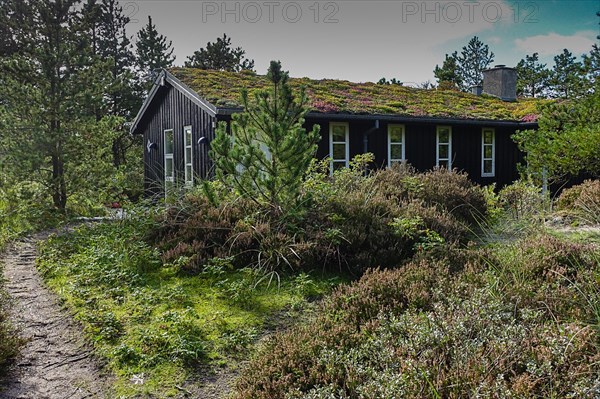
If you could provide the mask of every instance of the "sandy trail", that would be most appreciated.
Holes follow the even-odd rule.
[[[6,380],[0,387],[0,399],[64,399],[107,398],[107,378],[102,373],[89,348],[85,344],[81,328],[59,304],[57,297],[47,289],[35,266],[36,250],[36,243],[48,236],[42,233],[16,243],[10,247],[0,260],[4,263],[5,288],[13,301],[10,313],[13,324],[19,329],[21,336],[28,340]]]

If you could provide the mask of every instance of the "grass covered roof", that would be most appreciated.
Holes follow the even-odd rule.
[[[395,85],[383,85],[369,82],[361,83],[329,79],[317,80],[306,78],[290,78],[290,85],[296,89],[304,85],[314,112],[414,116],[466,119],[508,120],[532,122],[536,120],[538,99],[522,98],[515,102],[506,102],[491,96],[484,95],[480,96],[451,90],[420,89]],[[253,90],[267,88],[269,83],[266,77],[252,72],[243,72],[239,73],[205,70],[193,68],[174,68],[169,71],[177,78],[205,99],[220,108],[240,108],[240,90],[246,87],[251,94]]]

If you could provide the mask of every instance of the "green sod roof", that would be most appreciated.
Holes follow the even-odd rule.
[[[506,120],[531,122],[537,119],[537,105],[543,100],[533,99],[519,99],[515,102],[506,102],[491,96],[484,95],[480,96],[451,90],[420,89],[394,85],[381,85],[369,82],[365,83],[353,83],[348,81],[327,79],[317,80],[306,78],[290,78],[290,83],[293,88],[305,87],[313,112],[434,117],[466,119]],[[218,108],[240,108],[241,88],[247,88],[251,94],[253,90],[268,88],[267,77],[249,72],[238,73],[206,70],[191,68],[174,68],[169,71],[181,81]]]

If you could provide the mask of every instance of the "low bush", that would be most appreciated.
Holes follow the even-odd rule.
[[[328,163],[315,163],[305,181],[301,206],[284,215],[273,218],[271,213],[247,199],[236,198],[227,193],[214,196],[197,193],[170,207],[160,220],[160,227],[150,240],[158,244],[163,251],[164,261],[171,262],[181,259],[182,270],[198,274],[211,259],[230,257],[235,268],[255,267],[267,273],[303,270],[343,270],[359,276],[368,268],[381,266],[394,267],[403,264],[417,251],[427,250],[443,243],[465,242],[473,223],[486,215],[486,203],[483,191],[471,183],[464,174],[439,170],[421,174],[405,165],[369,173],[367,166],[371,159],[368,153],[353,160],[350,167],[336,172],[332,178],[327,174]]]
[[[519,180],[501,189],[499,193],[500,204],[504,207],[515,220],[531,219],[540,213],[544,208],[544,200],[540,188],[536,186],[531,182],[526,180]]]
[[[558,210],[567,211],[575,216],[577,220],[586,224],[600,224],[600,180],[587,180],[583,183],[563,191],[557,201],[557,206]]]
[[[599,291],[597,287],[600,254],[596,248],[574,244],[545,236],[535,236],[515,244],[483,249],[460,249],[449,247],[441,257],[430,252],[423,253],[401,269],[369,271],[356,282],[338,289],[323,301],[319,312],[308,321],[276,335],[266,342],[239,379],[235,399],[286,398],[365,398],[425,397],[448,398],[481,397],[595,397],[598,393],[600,350]]]

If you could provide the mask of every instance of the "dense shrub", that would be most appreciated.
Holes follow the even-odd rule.
[[[600,224],[600,180],[587,180],[583,183],[563,191],[557,202],[557,209],[570,212],[576,216],[578,220],[588,224]]]
[[[480,221],[486,217],[486,203],[485,198],[480,188],[471,182],[466,174],[447,170],[442,168],[425,173],[422,177],[422,190],[419,196],[428,204],[434,205],[449,212],[463,221],[470,222]]]
[[[263,346],[238,381],[236,399],[287,398],[369,398],[560,397],[594,397],[599,394],[600,330],[600,292],[595,282],[600,271],[598,249],[567,243],[553,237],[537,236],[507,247],[480,250],[448,248],[448,255],[440,257],[427,253],[400,269],[368,272],[359,281],[340,288],[323,301],[319,312],[308,322],[276,335]]]
[[[531,182],[523,180],[519,180],[505,187],[500,190],[499,195],[500,202],[513,218],[518,220],[531,218],[539,213],[543,208],[544,200],[540,188],[536,186]]]
[[[470,229],[469,224],[486,215],[486,202],[482,191],[468,180],[466,175],[440,170],[419,174],[406,165],[368,173],[367,165],[371,158],[366,154],[353,159],[350,167],[336,172],[332,178],[328,175],[326,163],[315,163],[304,184],[301,206],[276,219],[251,201],[238,199],[227,193],[226,197],[215,200],[204,194],[190,195],[182,202],[170,207],[160,220],[161,227],[152,238],[164,250],[164,261],[179,263],[186,272],[199,272],[206,263],[215,258],[233,257],[233,266],[241,268],[251,265],[267,272],[287,270],[344,270],[360,276],[367,268],[380,266],[395,267],[405,262],[417,251],[430,249],[442,243],[465,241]]]
[[[537,308],[549,318],[567,320],[577,319],[596,324],[600,328],[600,293],[596,281],[599,270],[600,256],[594,246],[572,243],[546,235],[535,235],[524,240],[515,245],[497,253],[494,260],[498,280],[504,288],[502,294],[511,302],[524,307]]]

